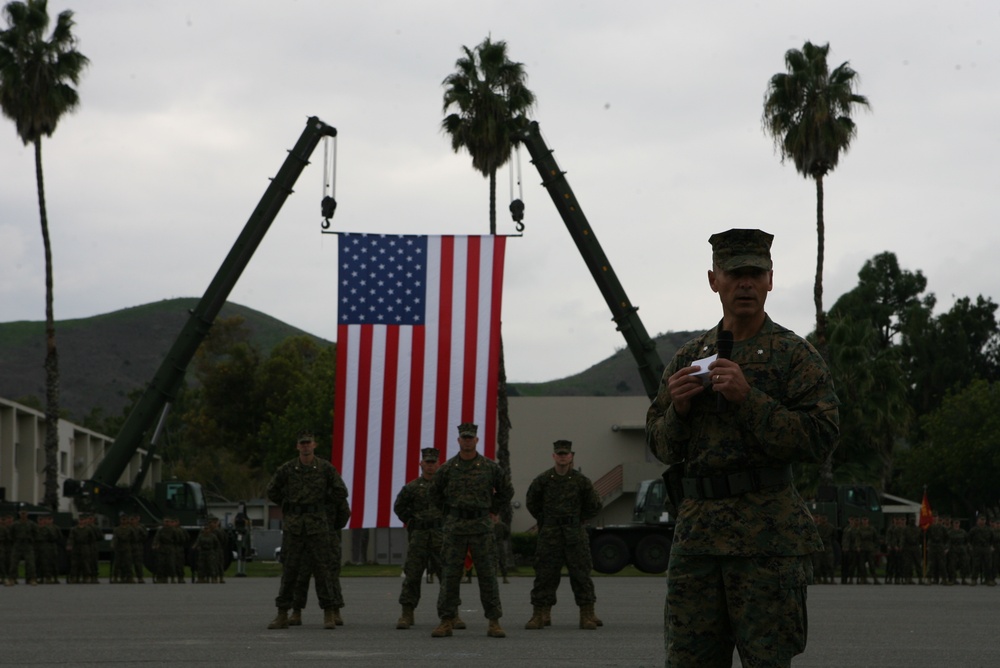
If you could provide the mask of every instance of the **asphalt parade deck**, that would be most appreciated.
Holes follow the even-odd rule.
[[[463,584],[461,615],[469,627],[450,638],[431,639],[438,584],[425,585],[414,628],[397,632],[399,578],[344,578],[342,582],[347,606],[343,611],[345,625],[334,631],[325,630],[313,593],[301,627],[274,632],[265,628],[274,615],[275,578],[228,579],[225,585],[60,585],[0,587],[0,666],[268,666],[304,664],[442,666],[663,666],[662,630],[664,578],[597,578],[598,613],[606,625],[596,631],[579,631],[568,580],[559,587],[560,602],[553,610],[553,625],[539,632],[522,629],[530,614],[530,578],[514,578],[501,588],[507,639],[488,639],[475,584]],[[961,587],[818,585],[809,589],[809,639],[807,651],[792,663],[796,668],[821,667],[939,668],[953,666],[968,668],[1000,666],[1000,643],[997,638],[1000,587]]]

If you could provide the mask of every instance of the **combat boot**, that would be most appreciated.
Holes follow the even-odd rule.
[[[37,586],[38,583],[36,579],[34,578],[31,579],[27,581],[27,585],[28,584],[32,586]]]
[[[594,609],[594,605],[591,605],[590,615],[597,627],[601,627],[604,625],[602,620],[599,617],[598,618]]]
[[[278,608],[277,615],[268,625],[267,628],[271,630],[280,629],[286,629],[289,627],[288,608]]]
[[[489,620],[489,624],[487,632],[487,637],[500,638],[505,638],[506,634],[500,625],[498,619],[494,618]]]
[[[401,630],[409,629],[414,623],[414,607],[404,605],[402,608],[402,613],[397,622],[396,629]]]
[[[453,618],[442,618],[438,626],[432,631],[431,636],[436,638],[443,637],[448,637],[452,636],[453,622]]]
[[[551,618],[551,606],[544,606],[542,609],[542,616],[544,624],[547,627],[552,625]]]
[[[539,606],[534,606],[532,616],[525,625],[524,628],[528,630],[540,630],[544,628],[543,607]]]
[[[593,617],[593,604],[580,605],[580,611],[579,628],[586,630],[597,630],[597,625]]]
[[[291,614],[288,619],[288,626],[302,626],[301,609],[293,608]]]
[[[452,628],[455,630],[465,630],[467,627],[466,623],[457,615],[452,619]]]
[[[323,628],[329,630],[335,630],[337,625],[335,616],[336,612],[334,608],[329,608],[324,610],[324,621]]]
[[[337,626],[341,626],[345,624],[340,614],[340,608],[336,606],[333,610],[333,617],[335,622]]]

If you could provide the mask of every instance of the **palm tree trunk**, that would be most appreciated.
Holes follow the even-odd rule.
[[[59,377],[58,354],[56,343],[53,304],[53,279],[51,247],[45,202],[42,164],[41,141],[40,137],[34,141],[36,169],[36,178],[45,261],[46,304],[45,308],[46,326],[46,353],[44,365],[46,380],[45,431],[44,451],[45,455],[44,478],[44,494],[43,505],[58,511],[58,466],[57,459],[59,444],[58,426],[59,414]]]
[[[825,360],[829,361],[826,338],[826,318],[824,310],[822,297],[823,291],[823,276],[825,245],[825,228],[823,212],[823,178],[820,174],[816,177],[817,203],[817,253],[816,272],[814,286],[814,298],[816,317],[816,341],[818,350]]]
[[[489,216],[490,230],[490,235],[496,235],[496,170],[494,169],[490,171],[489,180],[490,204]]]

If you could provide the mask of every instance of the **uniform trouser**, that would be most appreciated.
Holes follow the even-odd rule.
[[[585,531],[578,527],[544,527],[539,531],[534,563],[536,575],[531,593],[531,605],[539,607],[550,607],[556,604],[556,592],[561,580],[561,568],[566,565],[575,601],[578,606],[593,604],[596,600],[594,588],[590,573],[592,568],[591,554]]]
[[[853,576],[855,576],[855,572],[857,557],[857,553],[849,550],[845,550],[842,552],[841,569],[841,583],[848,583]]]
[[[812,562],[815,575],[820,578],[832,580],[834,576],[834,553],[832,548],[812,554]]]
[[[922,579],[924,575],[923,559],[921,546],[916,545],[903,548],[901,555],[902,559],[902,571],[901,575],[908,580],[912,580],[914,570],[918,579]]]
[[[279,593],[276,599],[276,606],[280,609],[288,609],[294,607],[296,586],[304,571],[307,585],[310,573],[316,580],[316,590],[320,606],[325,610],[335,607],[331,583],[330,562],[331,545],[329,532],[323,531],[312,534],[298,535],[285,531],[282,538],[282,552],[283,568]]]
[[[145,543],[140,543],[132,546],[132,562],[135,578],[139,580],[144,578]]]
[[[441,568],[439,558],[442,547],[443,538],[441,529],[417,529],[409,531],[407,555],[403,570],[404,578],[399,599],[400,605],[416,608],[421,596],[421,587],[424,570],[441,578]]]
[[[172,545],[158,548],[156,559],[156,567],[157,571],[156,575],[158,579],[165,581],[175,577],[176,572],[175,557],[175,551]]]
[[[36,550],[36,570],[39,579],[45,579],[50,580],[58,577],[58,548],[57,544],[52,542],[39,545]]]
[[[863,549],[856,554],[856,563],[855,565],[858,577],[865,581],[869,575],[873,580],[877,579],[875,566],[876,564],[874,551]]]
[[[988,547],[976,547],[972,549],[971,569],[970,570],[973,582],[977,582],[991,579],[991,549]]]
[[[804,651],[807,639],[806,587],[811,577],[811,560],[809,556],[767,557],[737,557],[678,554],[672,551],[667,572],[667,595],[665,609],[666,668],[718,668],[731,666],[734,648],[738,651],[743,665],[757,668],[790,667],[792,658]]]
[[[944,546],[939,546],[931,545],[928,549],[928,578],[941,582],[946,581],[948,577],[947,568],[947,560]]]
[[[133,577],[132,553],[130,545],[125,547],[114,550],[114,561],[112,567],[112,572],[115,579],[126,580]]]
[[[345,606],[339,576],[341,572],[341,566],[342,556],[340,531],[330,532],[330,552],[327,558],[330,580],[330,595],[329,606],[338,609]],[[313,575],[313,566],[310,561],[306,566],[300,570],[296,581],[292,599],[292,608],[301,610],[305,608],[308,598],[309,582]],[[323,605],[323,600],[319,592],[319,585],[317,580],[316,587],[321,609],[327,609]]]
[[[460,583],[463,575],[465,554],[470,550],[476,569],[481,601],[486,619],[499,619],[502,615],[499,588],[496,577],[496,560],[494,535],[490,533],[457,535],[445,531],[443,542],[442,559],[442,575],[437,606],[439,618],[449,619],[457,616],[460,603]]]
[[[8,573],[11,580],[17,579],[19,563],[23,560],[25,564],[25,580],[31,580],[36,579],[35,562],[34,546],[31,544],[24,545],[14,544],[11,551]]]
[[[964,579],[969,576],[969,556],[964,548],[949,548],[947,561],[948,579],[954,581],[960,578]]]

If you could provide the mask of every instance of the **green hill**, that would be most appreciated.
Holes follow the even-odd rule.
[[[148,384],[197,303],[196,298],[178,298],[143,305],[82,319],[56,321],[56,332],[60,366],[60,407],[70,419],[79,420],[94,407],[101,407],[106,415],[116,415],[125,407],[129,393]],[[44,403],[45,389],[44,369],[45,345],[44,322],[19,321],[0,324],[0,396],[16,401],[32,397]],[[221,310],[220,318],[243,317],[255,343],[264,351],[269,351],[282,340],[293,335],[311,335],[262,313],[228,301]],[[330,343],[315,336],[317,342]]]

